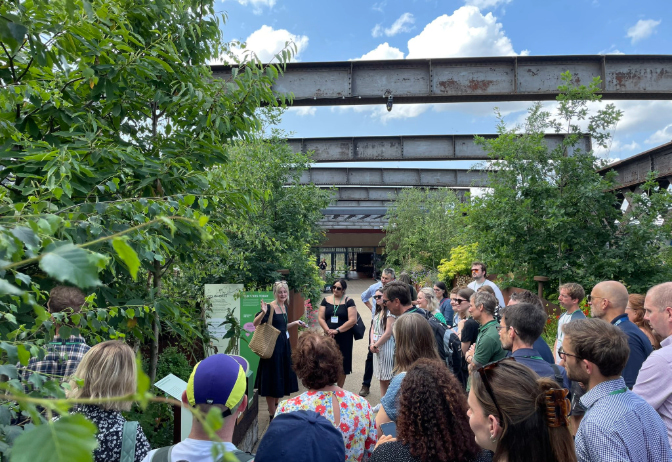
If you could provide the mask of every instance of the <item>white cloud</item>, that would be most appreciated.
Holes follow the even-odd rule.
[[[404,53],[400,50],[398,48],[392,47],[386,42],[385,42],[373,50],[354,60],[374,60],[397,59],[404,59]]]
[[[482,9],[494,8],[501,4],[506,4],[511,3],[512,0],[465,0],[465,4],[477,7],[477,8]]]
[[[372,5],[371,9],[378,12],[383,13],[384,11],[385,6],[387,5],[387,1],[384,0],[384,1],[379,2]]]
[[[262,14],[264,6],[271,8],[276,4],[276,0],[237,0],[239,4],[244,6],[251,5],[253,8],[253,13],[257,15]]]
[[[608,155],[612,153],[623,152],[631,153],[629,152],[641,150],[640,145],[635,141],[628,143],[623,142],[618,139],[613,138],[609,144],[606,148],[602,148],[596,144],[593,144],[593,148],[594,154],[598,157],[604,158],[606,160],[610,163],[621,160],[620,158],[613,158]]]
[[[503,31],[502,24],[497,22],[497,18],[490,13],[483,15],[476,6],[463,6],[450,15],[442,15],[427,25],[421,33],[408,41],[408,59],[421,58],[492,56],[513,56],[517,54],[514,50],[510,40]]]
[[[251,34],[245,41],[246,45],[246,49],[232,49],[232,52],[240,58],[248,51],[254,52],[262,62],[267,63],[274,59],[275,54],[279,53],[285,46],[286,42],[291,41],[296,45],[296,53],[292,60],[295,61],[299,60],[300,53],[307,48],[309,41],[309,37],[302,35],[295,35],[284,29],[275,30],[270,26],[265,25]]]
[[[414,27],[415,20],[414,16],[410,13],[403,13],[392,25],[391,27],[383,29],[381,25],[377,24],[372,31],[372,37],[378,37],[384,34],[388,37],[391,37],[403,32],[410,32]]]
[[[316,113],[317,108],[314,106],[303,106],[299,107],[291,107],[287,110],[301,117],[308,116],[314,116]]]
[[[657,20],[648,19],[646,20],[640,20],[633,26],[628,29],[626,37],[632,39],[632,44],[647,38],[652,35],[655,31],[656,27],[661,23],[661,20],[655,21]]]
[[[650,144],[663,144],[668,143],[672,141],[672,124],[670,124],[665,127],[657,131],[647,139],[646,138],[645,143]]]

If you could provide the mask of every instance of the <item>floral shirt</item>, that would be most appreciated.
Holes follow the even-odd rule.
[[[334,393],[340,405],[340,422],[339,427],[343,434],[346,451],[346,462],[363,461],[365,454],[368,461],[374,449],[377,439],[377,433],[374,416],[370,404],[364,398],[344,390],[335,391],[315,391],[311,390],[296,397],[281,402],[275,415],[301,410],[312,410],[318,412],[334,424],[333,399]]]

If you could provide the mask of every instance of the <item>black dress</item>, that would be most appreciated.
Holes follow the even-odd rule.
[[[285,314],[279,314],[275,313],[273,308],[269,305],[268,309],[261,322],[266,323],[269,317],[269,313],[273,312],[273,317],[272,326],[281,331],[277,338],[275,348],[272,356],[267,359],[260,358],[257,374],[255,386],[259,391],[259,396],[281,398],[299,390],[297,377],[292,368],[291,355],[291,348],[289,339],[287,335],[287,319]],[[256,316],[262,312],[258,312]]]
[[[329,329],[335,329],[345,324],[348,320],[348,307],[355,307],[355,303],[353,299],[349,298],[343,303],[339,304],[335,314],[338,318],[338,323],[331,323],[331,317],[334,316],[334,304],[327,302],[326,298],[322,300],[321,305],[325,307],[325,320]],[[344,374],[350,374],[352,371],[352,359],[353,343],[354,339],[353,334],[353,329],[351,328],[346,331],[335,335],[335,340],[338,345],[343,357],[343,364]]]

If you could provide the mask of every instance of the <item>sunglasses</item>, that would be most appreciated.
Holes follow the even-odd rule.
[[[561,359],[566,360],[566,356],[569,356],[577,358],[579,360],[583,359],[580,356],[573,354],[568,353],[564,351],[563,347],[559,347],[557,351],[558,355]]]
[[[342,290],[342,287],[338,286],[334,286],[333,285],[332,290]]]
[[[503,427],[504,423],[503,414],[495,397],[495,395],[488,378],[486,372],[490,371],[494,369],[501,363],[505,361],[515,361],[515,358],[511,357],[508,357],[501,360],[490,363],[477,369],[482,380],[489,395],[492,400],[494,405],[497,410],[499,417],[500,426]]]
[[[465,302],[469,301],[465,299],[453,298],[455,299],[451,299],[451,302],[458,304],[460,304],[464,302]]]
[[[603,297],[599,297],[590,295],[587,295],[586,299],[588,304],[590,304],[594,301],[598,299],[605,300],[609,300]]]
[[[382,297],[382,295],[379,295],[372,297],[377,300],[381,299]]]

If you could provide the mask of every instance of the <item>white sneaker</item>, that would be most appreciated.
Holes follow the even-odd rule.
[[[380,403],[378,404],[372,408],[372,410],[374,413],[378,413],[380,409],[381,404]]]

